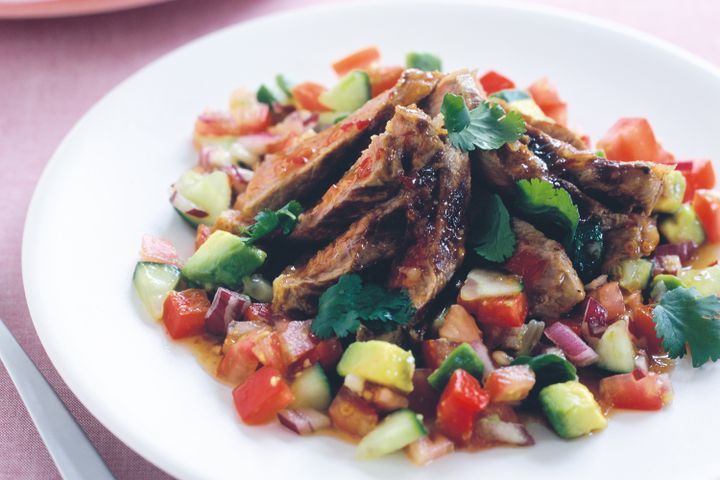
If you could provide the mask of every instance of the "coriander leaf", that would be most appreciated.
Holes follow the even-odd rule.
[[[311,330],[317,337],[324,339],[334,335],[341,338],[355,333],[362,323],[372,330],[391,331],[398,325],[406,325],[416,312],[406,291],[388,291],[378,285],[363,285],[360,276],[356,274],[347,274],[340,277],[337,283],[329,288],[319,297],[318,313],[311,326]]]
[[[488,102],[483,102],[476,108],[469,112],[463,98],[449,93],[444,97],[441,109],[445,122],[445,127],[448,131],[448,138],[451,144],[464,151],[471,151],[477,148],[484,150],[493,150],[499,148],[507,143],[516,141],[526,130],[524,121],[521,115],[513,111],[507,112],[499,105]]]
[[[653,310],[653,318],[657,336],[663,339],[662,345],[671,358],[683,358],[686,353],[686,346],[691,354],[693,367],[697,368],[710,360],[714,362],[720,359],[720,299],[715,295],[702,297],[696,289],[692,288],[679,287],[667,292]]]
[[[491,194],[485,204],[484,214],[481,220],[481,228],[474,238],[476,244],[475,251],[478,255],[489,261],[499,263],[505,261],[513,255],[517,243],[517,239],[515,234],[511,227],[510,216],[501,198],[496,194]]]
[[[442,61],[438,56],[428,53],[411,52],[406,55],[406,64],[407,68],[414,68],[426,71],[442,71]]]
[[[271,89],[267,85],[263,84],[259,88],[256,94],[256,99],[260,102],[271,106],[279,101],[278,99]]]
[[[293,200],[277,211],[265,210],[258,213],[255,218],[255,223],[245,228],[243,233],[248,237],[244,240],[248,244],[253,244],[271,233],[277,229],[281,231],[283,235],[287,235],[292,232],[297,222],[298,217],[303,210],[299,202]]]
[[[564,229],[567,233],[567,237],[570,241],[574,237],[579,221],[579,212],[570,195],[566,190],[545,180],[535,178],[528,180],[524,179],[517,182],[518,190],[517,208],[528,216],[539,217]]]

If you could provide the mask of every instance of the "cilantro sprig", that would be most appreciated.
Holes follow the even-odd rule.
[[[513,111],[507,112],[499,105],[485,101],[475,109],[469,110],[462,96],[449,93],[444,96],[441,108],[450,143],[463,151],[471,151],[477,148],[484,150],[494,150],[519,139],[526,130],[525,123],[520,114]]]
[[[708,361],[717,361],[720,357],[720,299],[715,295],[702,297],[696,289],[692,288],[678,287],[666,293],[655,307],[653,313],[653,319],[657,336],[663,339],[661,344],[671,358],[683,358],[687,352],[691,354],[693,367],[698,368]]]
[[[253,244],[278,229],[284,235],[290,234],[296,225],[299,216],[303,211],[301,204],[294,199],[277,211],[268,210],[264,210],[258,213],[255,218],[255,223],[245,228],[243,233],[247,236],[244,241],[248,244]]]
[[[535,178],[530,180],[524,179],[517,182],[518,191],[517,208],[525,214],[553,224],[564,230],[567,234],[566,238],[567,244],[574,238],[580,217],[578,209],[568,191],[545,180]]]
[[[415,309],[406,291],[388,291],[378,285],[370,284],[364,285],[360,276],[356,274],[347,274],[340,277],[337,283],[326,290],[320,297],[318,313],[311,326],[312,332],[321,339],[326,339],[334,335],[341,338],[355,333],[362,324],[367,325],[372,330],[385,332],[393,330],[397,325],[406,325],[415,313]]]
[[[476,245],[475,252],[480,256],[489,261],[500,263],[505,261],[513,255],[517,242],[517,238],[511,227],[510,217],[509,213],[502,200],[497,194],[487,195],[487,200],[483,202],[483,217],[480,222],[481,227],[475,235],[473,239]]]

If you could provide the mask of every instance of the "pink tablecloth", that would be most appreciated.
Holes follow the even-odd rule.
[[[85,111],[112,87],[145,64],[192,39],[218,28],[277,10],[326,0],[178,0],[165,4],[126,12],[79,18],[0,22],[0,182],[4,208],[0,239],[0,315],[67,404],[117,477],[121,479],[165,478],[164,474],[121,443],[92,417],[65,386],[47,358],[34,331],[26,305],[21,283],[20,255],[23,223],[34,186],[46,162],[62,138]],[[674,0],[542,0],[538,2],[582,11],[622,22],[671,41],[716,63],[720,63],[720,40],[715,20],[720,17],[720,2],[709,0],[686,0],[680,4]],[[59,476],[5,371],[0,368],[0,479],[47,479]]]

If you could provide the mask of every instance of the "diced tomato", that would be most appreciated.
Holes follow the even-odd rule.
[[[482,389],[477,379],[464,370],[456,369],[453,373],[441,396],[437,409],[437,425],[440,431],[458,443],[466,443],[471,437],[476,416],[489,404],[490,395]]]
[[[493,402],[514,402],[524,400],[535,385],[535,375],[532,369],[527,365],[516,365],[499,368],[490,373],[485,382],[485,386]]]
[[[460,345],[458,342],[454,342],[441,338],[442,339],[425,340],[422,345],[423,355],[426,367],[433,369],[437,369],[440,365],[455,348]]]
[[[317,343],[310,331],[311,320],[306,321],[290,321],[282,329],[278,329],[282,350],[285,358],[290,365],[306,357],[315,347]]]
[[[694,192],[699,189],[711,189],[715,187],[716,181],[716,177],[712,161],[708,159],[698,159],[694,160],[681,161],[677,163],[676,169],[682,173],[686,180],[686,188],[684,200],[686,202],[691,201],[694,196]]]
[[[323,105],[319,100],[320,95],[327,90],[324,86],[313,82],[304,82],[294,86],[292,89],[292,94],[299,108],[311,111],[318,112],[330,111],[330,109]]]
[[[698,218],[702,224],[708,241],[712,243],[720,242],[720,192],[713,190],[701,189],[695,191],[692,206]]]
[[[255,344],[253,338],[242,338],[237,341],[226,348],[217,369],[217,376],[234,385],[238,385],[242,383],[251,375],[256,371],[259,365],[259,361],[252,351]]]
[[[279,336],[275,331],[258,338],[252,350],[253,353],[263,365],[270,366],[282,372],[287,368],[287,364],[283,355]]]
[[[440,393],[428,383],[427,378],[434,370],[430,368],[417,368],[413,375],[413,390],[408,394],[409,408],[415,412],[420,414],[427,418],[434,418],[436,413],[436,407],[440,397]]]
[[[232,93],[230,101],[230,111],[235,121],[239,135],[261,132],[269,126],[271,120],[270,111],[270,106],[257,100],[255,92],[247,89],[238,89]]]
[[[359,70],[366,69],[379,61],[380,57],[380,52],[378,48],[374,47],[368,47],[357,51],[333,63],[332,67],[338,76],[342,76],[354,70]]]
[[[195,243],[195,251],[205,242],[212,232],[212,228],[210,226],[203,224],[199,224],[197,228]]]
[[[514,295],[499,297],[491,297],[474,299],[470,304],[464,304],[469,311],[474,314],[478,322],[485,325],[491,325],[509,328],[518,327],[523,325],[526,319],[528,312],[528,308],[527,297],[523,291]],[[466,303],[459,299],[460,304]]]
[[[163,307],[163,321],[170,336],[174,339],[178,339],[201,334],[204,330],[206,312],[211,307],[206,292],[202,289],[188,289],[180,292],[171,292],[165,300]]]
[[[245,311],[243,315],[245,320],[248,321],[271,323],[273,318],[273,313],[272,306],[267,303],[251,303]]]
[[[378,423],[378,414],[369,403],[346,388],[342,387],[334,399],[329,408],[329,414],[335,427],[353,436],[361,437],[373,430]]]
[[[631,320],[629,324],[630,332],[635,336],[645,340],[648,353],[653,354],[658,354],[662,352],[662,340],[657,337],[655,326],[653,319],[653,307],[649,305],[641,305],[634,305],[631,309]]]
[[[561,99],[555,86],[551,84],[547,78],[542,78],[528,87],[528,92],[535,102],[546,115],[554,120],[561,125],[567,125],[567,104]]]
[[[480,84],[488,95],[502,90],[515,88],[515,83],[511,80],[496,71],[490,70],[479,78]]]
[[[311,352],[309,352],[307,359],[313,364],[318,363],[327,371],[333,370],[336,366],[343,354],[343,349],[341,344],[337,338],[332,338],[320,341]]]
[[[669,164],[674,162],[674,155],[664,150],[656,138],[649,122],[644,118],[621,118],[611,128],[597,143],[598,148],[604,150],[608,159],[620,161],[646,161]]]
[[[141,250],[140,254],[142,261],[169,264],[178,266],[182,266],[176,250],[173,244],[169,241],[148,235],[144,235],[142,239]]]
[[[592,292],[591,296],[597,300],[608,312],[608,321],[612,322],[625,312],[625,302],[618,282],[610,282],[603,285]]]
[[[236,409],[241,418],[246,424],[255,425],[266,423],[273,419],[278,412],[287,407],[294,401],[294,397],[288,385],[279,371],[272,367],[264,366],[253,374],[243,383],[233,390],[233,398]]]
[[[659,410],[672,401],[673,394],[670,379],[666,374],[647,373],[637,370],[631,373],[610,376],[602,379],[599,385],[601,399],[606,405],[624,409],[643,410]]]
[[[481,333],[474,318],[470,315],[464,307],[455,303],[447,311],[442,325],[438,332],[440,337],[452,341],[461,343],[465,342],[470,343],[481,339]]]
[[[371,85],[371,95],[374,97],[391,88],[397,83],[405,69],[400,66],[379,66],[367,70]]]

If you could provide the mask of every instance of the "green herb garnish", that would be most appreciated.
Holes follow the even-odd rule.
[[[523,180],[517,182],[518,191],[517,208],[524,214],[558,226],[566,232],[567,244],[573,239],[579,222],[579,212],[570,195],[565,189],[554,185],[546,180],[538,179]]]
[[[258,213],[255,218],[255,223],[245,228],[243,233],[248,237],[244,239],[247,244],[252,244],[267,236],[274,231],[279,230],[283,235],[287,235],[291,233],[297,223],[298,217],[303,211],[301,204],[294,199],[277,211],[268,210],[264,210]]]
[[[414,68],[426,71],[442,71],[442,61],[438,56],[428,53],[411,52],[406,55],[406,64],[407,68]]]
[[[473,238],[475,245],[475,252],[480,256],[489,261],[500,263],[505,261],[513,255],[517,242],[517,238],[511,227],[510,215],[501,198],[497,194],[487,195],[487,200],[483,202],[483,215],[479,222],[480,228]]]

